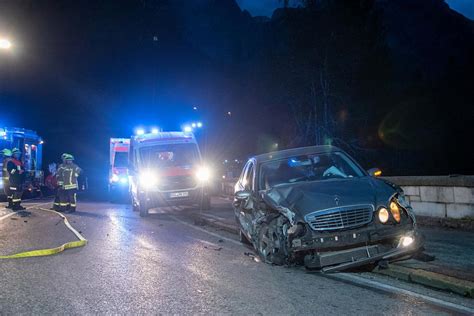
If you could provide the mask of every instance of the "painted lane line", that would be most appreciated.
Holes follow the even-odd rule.
[[[474,315],[474,309],[461,305],[453,303],[429,296],[404,289],[394,286],[386,284],[376,281],[367,279],[356,275],[345,273],[340,273],[336,274],[326,274],[323,276],[333,279],[359,284],[394,294],[399,294],[413,298],[417,298],[430,303],[434,305],[448,309],[454,311],[467,314]]]
[[[22,211],[15,211],[0,217],[0,221],[1,221],[14,215]],[[36,204],[26,207],[26,210],[34,208],[38,206],[47,205],[51,203],[52,202],[48,202],[44,203],[40,203]]]
[[[222,239],[237,245],[243,245],[238,241],[234,240],[220,235],[206,230],[202,228],[196,226],[179,219],[173,215],[169,214],[165,214],[174,220],[184,225],[195,229],[213,236],[217,238]]]

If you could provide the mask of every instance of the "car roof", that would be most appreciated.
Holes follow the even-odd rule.
[[[260,163],[273,160],[278,160],[301,155],[314,154],[332,152],[343,151],[337,147],[328,145],[322,145],[320,146],[315,146],[301,147],[272,152],[259,155],[252,157],[257,163]]]

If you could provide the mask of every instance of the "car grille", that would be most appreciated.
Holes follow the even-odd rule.
[[[373,205],[356,205],[354,206],[340,207],[314,212],[305,216],[305,219],[312,229],[318,231],[332,230],[350,228],[361,226],[371,222],[373,214]]]
[[[161,180],[158,186],[159,190],[164,191],[178,190],[189,189],[196,187],[197,183],[194,177],[192,176],[175,176],[173,177],[166,177],[162,179]]]

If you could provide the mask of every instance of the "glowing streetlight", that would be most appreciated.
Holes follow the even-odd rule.
[[[197,122],[196,124],[198,128],[202,128],[203,125],[202,122]]]
[[[136,135],[140,136],[145,134],[145,133],[144,129],[139,128],[139,129],[136,130]]]
[[[7,50],[9,50],[12,46],[12,44],[8,39],[4,38],[0,38],[0,49]]]
[[[156,128],[152,128],[151,132],[153,133],[151,134],[158,134],[159,133],[159,129],[155,127]]]
[[[193,131],[192,127],[190,126],[184,126],[184,132],[187,132],[188,133]]]

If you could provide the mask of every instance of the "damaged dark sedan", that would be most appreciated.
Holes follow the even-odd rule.
[[[369,267],[381,263],[408,258],[422,249],[422,236],[417,232],[415,216],[401,189],[397,186],[377,177],[379,172],[376,168],[366,172],[345,152],[333,146],[315,146],[285,150],[256,156],[247,162],[235,187],[234,210],[240,229],[240,241],[252,244],[264,262],[281,265],[286,264],[304,264],[307,268],[318,269],[324,272],[337,271],[362,266]]]

